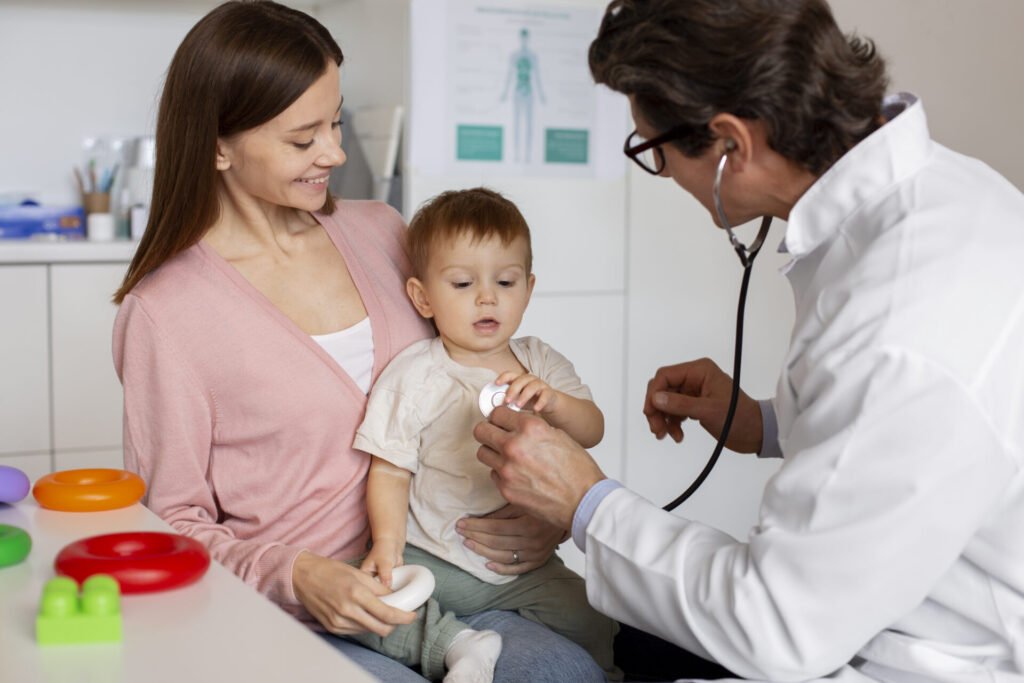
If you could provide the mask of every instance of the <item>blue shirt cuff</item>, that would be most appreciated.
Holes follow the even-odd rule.
[[[610,479],[605,479],[598,482],[589,489],[582,499],[574,514],[572,525],[572,533],[573,541],[581,551],[586,552],[586,530],[597,508],[607,495],[613,491],[623,486],[620,482]]]
[[[779,458],[783,457],[778,438],[778,425],[776,415],[771,400],[763,400],[758,402],[760,408],[763,424],[762,443],[762,447],[757,456],[761,458]]]

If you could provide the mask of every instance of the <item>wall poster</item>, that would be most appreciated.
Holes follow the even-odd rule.
[[[413,0],[412,13],[410,163],[430,174],[461,175],[482,171],[489,175],[544,175],[590,177],[622,175],[621,142],[625,113],[624,98],[594,84],[587,63],[587,52],[600,24],[601,8],[506,0]]]

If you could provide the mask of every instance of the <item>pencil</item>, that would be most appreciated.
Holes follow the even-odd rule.
[[[73,167],[73,168],[76,181],[79,191],[82,196],[84,201],[85,191],[82,175],[78,167],[77,166]]]

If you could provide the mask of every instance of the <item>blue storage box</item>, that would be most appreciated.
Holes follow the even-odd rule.
[[[66,207],[50,207],[40,206],[33,203],[26,203],[18,206],[0,206],[0,239],[81,239],[85,238],[85,229],[86,225],[84,209],[80,206]]]

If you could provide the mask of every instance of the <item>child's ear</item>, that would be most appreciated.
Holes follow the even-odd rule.
[[[531,273],[528,278],[527,288],[527,292],[528,300],[532,293],[535,283],[535,279],[536,281],[535,275]]]
[[[434,314],[422,282],[414,277],[407,279],[406,288],[407,294],[420,315],[425,318],[433,318]]]

